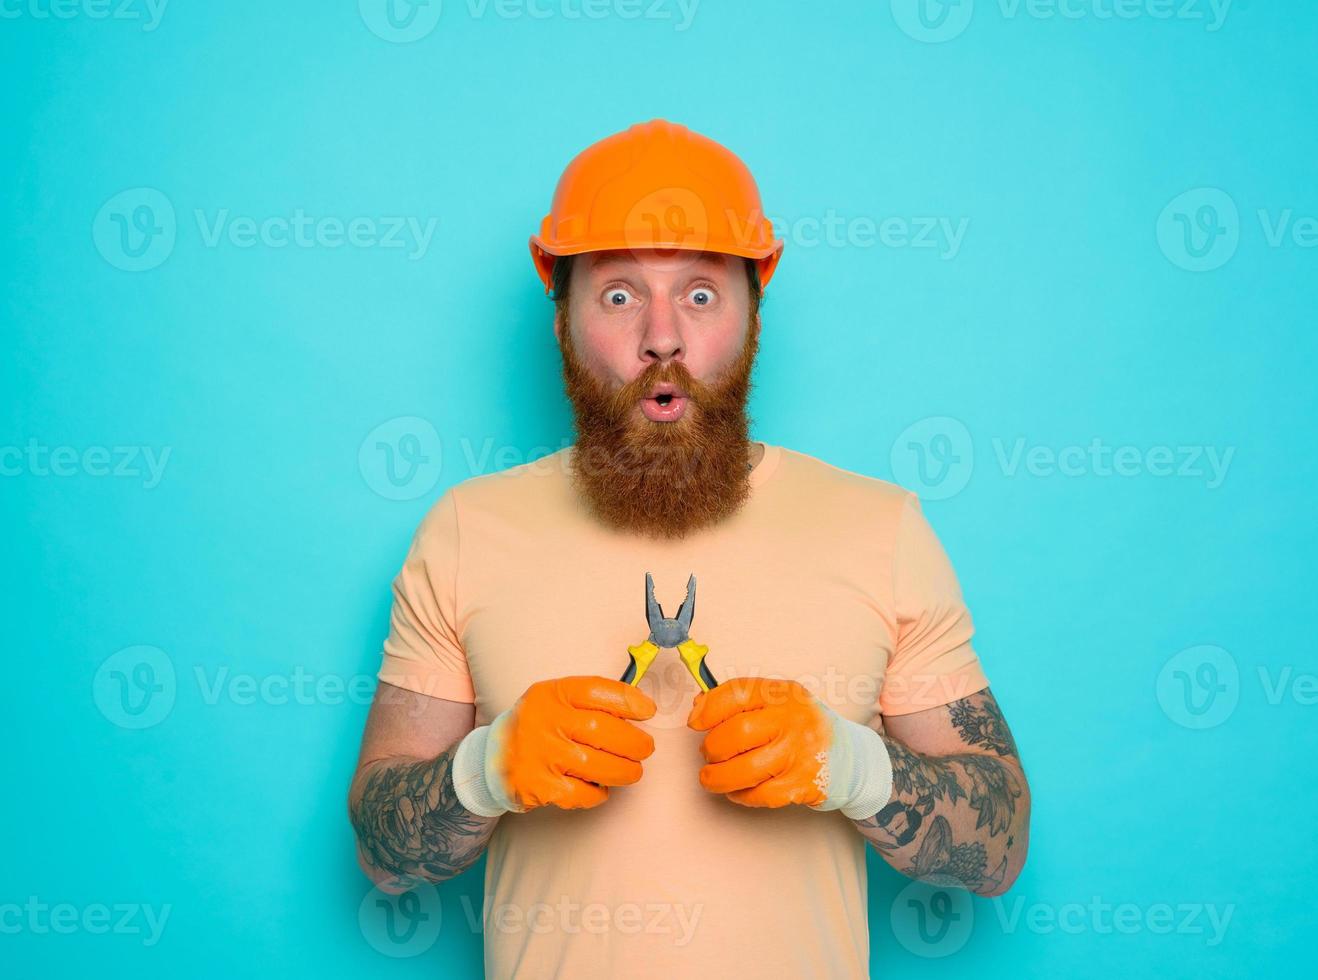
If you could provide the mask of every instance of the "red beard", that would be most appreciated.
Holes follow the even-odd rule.
[[[566,391],[574,410],[577,439],[570,470],[574,484],[600,519],[613,528],[661,538],[678,538],[731,516],[744,504],[750,493],[751,448],[746,407],[751,387],[750,376],[758,345],[758,323],[753,323],[739,358],[712,384],[701,383],[678,361],[651,364],[638,378],[611,392],[577,359],[567,323],[562,328],[560,346]],[[690,396],[684,416],[674,422],[653,422],[638,412],[638,403],[656,383],[671,381]]]

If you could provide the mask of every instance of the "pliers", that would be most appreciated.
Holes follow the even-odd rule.
[[[666,618],[659,603],[655,600],[652,574],[646,573],[646,616],[650,631],[649,636],[642,644],[627,647],[631,659],[621,678],[622,682],[636,686],[654,661],[661,648],[676,648],[682,661],[703,692],[718,686],[718,682],[704,662],[709,647],[695,642],[688,635],[694,613],[696,580],[694,573],[689,576],[686,595],[675,618]]]

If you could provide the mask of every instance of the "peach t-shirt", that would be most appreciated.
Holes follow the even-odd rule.
[[[394,587],[395,601],[379,679],[415,692],[476,705],[476,725],[487,724],[537,680],[584,673],[619,678],[628,663],[626,648],[646,639],[645,574],[651,572],[664,614],[675,617],[691,572],[699,580],[691,637],[710,648],[706,663],[720,682],[740,675],[796,678],[839,713],[857,722],[940,706],[988,686],[971,643],[973,625],[951,565],[912,493],[888,482],[852,473],[790,449],[769,444],[751,475],[752,497],[733,518],[681,541],[658,541],[610,530],[592,518],[570,483],[573,447],[511,469],[468,479],[445,492],[424,517]],[[647,727],[657,743],[638,784],[615,788],[601,807],[569,811],[550,806],[501,817],[489,844],[485,884],[485,969],[491,978],[608,977],[622,978],[867,977],[869,957],[865,839],[843,814],[799,807],[744,808],[699,786],[701,734],[684,726],[697,687],[672,650],[664,650],[639,686],[659,705]]]

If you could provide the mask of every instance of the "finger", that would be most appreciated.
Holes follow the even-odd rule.
[[[772,678],[741,677],[731,679],[708,691],[697,695],[687,721],[688,726],[698,730],[708,730],[736,713],[787,701],[790,697],[790,686],[796,682]]]
[[[638,688],[615,679],[598,676],[574,676],[560,679],[558,687],[562,695],[573,707],[605,711],[617,717],[635,720],[643,720],[653,717],[658,707],[651,698]]]
[[[640,763],[580,743],[569,743],[570,747],[565,758],[559,767],[563,774],[605,786],[630,785],[640,780],[643,771]]]
[[[608,788],[588,781],[569,776],[564,778],[566,789],[551,802],[563,809],[587,809],[595,807],[606,801],[609,795]]]
[[[776,808],[794,804],[810,804],[822,802],[826,795],[813,785],[802,785],[799,780],[794,780],[787,776],[779,776],[765,781],[748,789],[732,791],[726,795],[729,800],[740,805],[749,807]]]
[[[647,731],[630,722],[600,710],[579,710],[571,713],[564,723],[563,730],[565,735],[575,742],[594,747],[624,758],[640,761],[650,756],[655,748],[654,739]]]
[[[699,773],[700,783],[707,791],[723,794],[753,787],[778,775],[786,769],[789,760],[786,748],[781,742],[776,742],[736,756],[729,760],[704,766]]]
[[[781,731],[781,719],[778,713],[765,709],[739,713],[715,726],[705,737],[701,746],[701,752],[707,762],[714,763],[721,762],[771,742]]]

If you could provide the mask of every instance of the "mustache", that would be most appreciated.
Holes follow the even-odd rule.
[[[610,398],[611,408],[617,412],[629,412],[638,401],[648,396],[653,387],[661,383],[670,383],[685,392],[690,399],[697,402],[708,399],[708,389],[680,361],[672,361],[666,364],[652,363],[636,378],[617,389]]]

